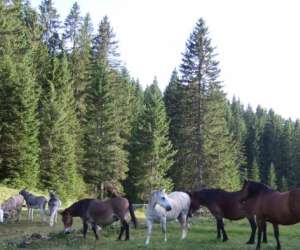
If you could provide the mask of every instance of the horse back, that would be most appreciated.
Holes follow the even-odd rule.
[[[285,225],[289,225],[294,224],[300,221],[300,189],[296,189],[288,192],[272,192],[264,194],[259,197],[258,205],[256,211],[257,216],[263,217],[266,220],[275,223]]]
[[[109,199],[105,201],[97,200],[92,201],[87,211],[87,217],[90,222],[94,222],[99,225],[107,225],[112,223],[117,220],[121,219],[121,220],[125,219],[126,215],[129,211],[129,202],[126,198],[118,197],[114,197],[116,198]]]

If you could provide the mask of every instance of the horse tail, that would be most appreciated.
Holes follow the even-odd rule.
[[[129,210],[131,218],[131,220],[133,223],[135,228],[137,228],[137,219],[135,215],[134,209],[132,203],[129,201],[128,200],[129,204]]]

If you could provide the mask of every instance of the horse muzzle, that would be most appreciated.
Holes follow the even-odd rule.
[[[172,209],[171,206],[167,206],[166,209],[168,211],[170,211]]]
[[[69,226],[69,228],[65,228],[64,231],[65,234],[69,234],[73,231],[72,230]]]

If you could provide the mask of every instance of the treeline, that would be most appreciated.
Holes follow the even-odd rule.
[[[239,189],[242,178],[247,177],[270,183],[281,189],[297,186],[300,174],[297,168],[300,157],[300,135],[299,122],[284,119],[259,107],[254,113],[249,106],[246,110],[238,100],[228,101],[218,78],[220,71],[214,48],[209,37],[208,29],[203,19],[199,19],[186,44],[186,49],[177,71],[173,71],[164,95],[160,91],[156,78],[146,89],[142,89],[137,79],[133,79],[119,58],[118,45],[114,32],[106,16],[94,30],[89,14],[82,16],[79,5],[75,2],[65,20],[61,21],[51,0],[42,0],[38,11],[34,10],[28,1],[17,0],[9,1],[0,0],[0,182],[12,186],[56,190],[64,200],[88,193],[102,197],[109,192],[123,192],[134,201],[144,201],[151,190],[159,188],[188,190],[204,186],[225,188],[230,190]]]

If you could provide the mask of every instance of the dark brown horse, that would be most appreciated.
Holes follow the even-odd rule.
[[[256,249],[260,249],[261,241],[261,234],[264,226],[267,221],[273,224],[274,234],[275,238],[277,242],[277,249],[281,249],[279,238],[279,229],[278,225],[291,225],[300,222],[300,189],[294,189],[290,191],[286,192],[281,192],[275,191],[269,187],[261,183],[252,181],[245,181],[243,187],[242,191],[241,200],[247,210],[247,200],[251,199],[255,201],[254,208],[254,214],[255,212],[258,228],[258,236],[257,245]]]
[[[125,240],[129,240],[129,226],[126,218],[129,212],[132,220],[136,228],[137,222],[132,205],[126,198],[118,197],[117,197],[103,201],[95,199],[84,199],[77,202],[72,205],[66,209],[61,213],[62,217],[62,221],[64,225],[65,232],[69,232],[71,227],[73,223],[73,217],[80,217],[83,222],[83,235],[85,239],[88,228],[88,224],[91,224],[96,240],[99,238],[97,231],[97,226],[104,226],[109,225],[116,221],[120,220],[121,224],[121,228],[120,233],[118,238],[120,241],[125,230],[126,232]]]
[[[215,217],[217,226],[217,238],[221,238],[221,232],[223,237],[223,241],[227,241],[228,237],[225,231],[224,227],[223,218],[234,220],[238,220],[242,219],[246,217],[250,224],[252,232],[249,240],[247,244],[255,244],[255,234],[257,226],[255,221],[254,216],[251,212],[251,201],[248,201],[249,205],[248,209],[244,210],[240,202],[241,196],[241,191],[233,192],[229,192],[219,189],[202,189],[190,193],[191,199],[191,203],[190,212],[191,214],[202,206],[207,207],[211,214]],[[266,233],[265,234],[266,228],[264,228],[264,242],[267,242]]]

